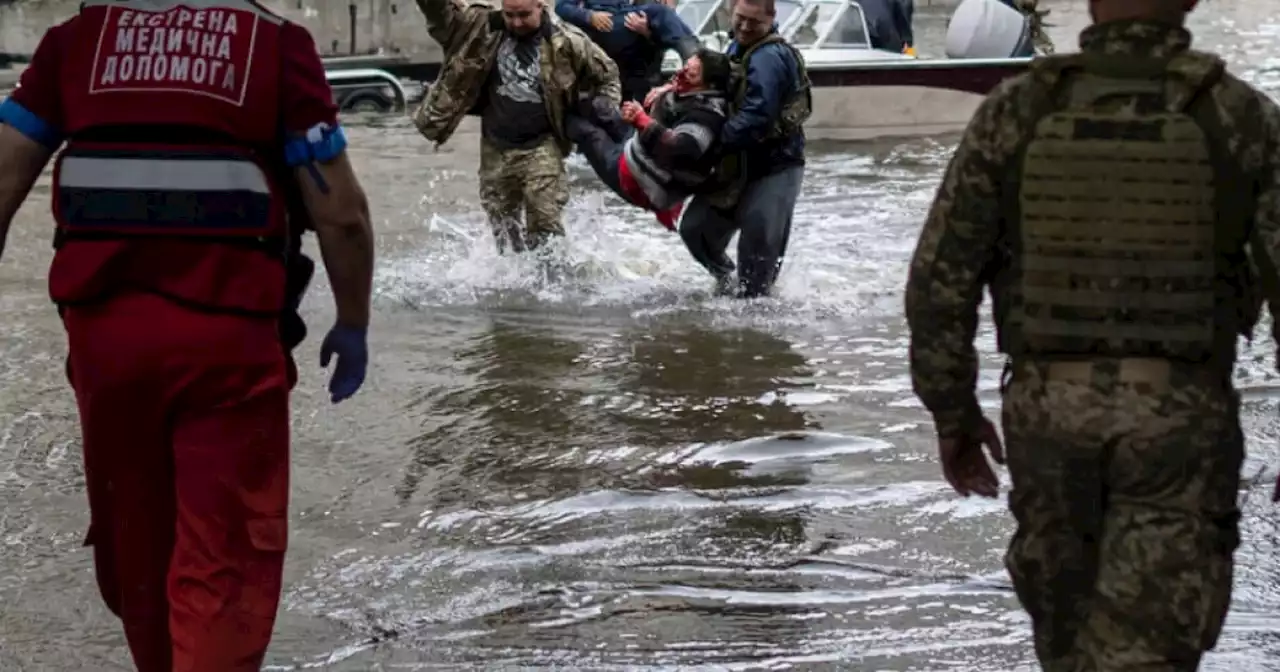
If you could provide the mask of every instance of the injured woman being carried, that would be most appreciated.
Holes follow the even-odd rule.
[[[727,55],[706,49],[698,49],[669,85],[653,90],[646,105],[633,101],[624,102],[619,111],[607,98],[599,97],[583,101],[577,114],[566,118],[567,136],[587,158],[594,171],[605,184],[629,203],[653,211],[664,226],[674,231],[685,199],[708,186],[720,158],[713,150],[728,115],[727,95],[732,77],[732,64]]]

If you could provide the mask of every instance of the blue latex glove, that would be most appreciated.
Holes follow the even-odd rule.
[[[321,346],[320,363],[322,368],[327,368],[332,357],[336,354],[338,359],[328,387],[331,394],[331,401],[336,404],[354,395],[362,385],[366,376],[368,360],[368,352],[366,340],[366,330],[336,324],[327,334]]]

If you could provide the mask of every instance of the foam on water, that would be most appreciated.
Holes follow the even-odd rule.
[[[918,229],[933,188],[914,178],[917,171],[935,169],[947,159],[946,145],[931,140],[907,147],[898,146],[881,155],[815,154],[806,166],[806,186],[794,221],[791,241],[775,297],[749,304],[712,296],[711,277],[690,258],[678,235],[662,228],[650,214],[626,204],[597,185],[579,154],[571,157],[575,195],[565,211],[566,236],[534,256],[498,254],[484,215],[475,211],[440,214],[429,183],[419,212],[404,213],[407,219],[420,221],[422,239],[413,251],[402,251],[380,264],[376,282],[380,300],[419,307],[433,305],[542,305],[582,309],[609,307],[629,309],[635,316],[658,316],[690,311],[704,312],[720,320],[802,325],[815,319],[871,314],[890,315],[900,311],[899,290],[905,279],[905,262],[915,245],[912,237],[885,233]],[[408,133],[409,128],[379,129]],[[736,237],[729,249],[736,252]]]

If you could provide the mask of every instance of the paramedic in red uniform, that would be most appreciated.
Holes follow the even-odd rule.
[[[291,363],[278,330],[280,314],[294,311],[298,296],[286,297],[286,270],[296,257],[299,230],[289,230],[284,191],[289,184],[316,231],[336,302],[336,323],[321,345],[321,366],[337,355],[329,390],[334,403],[353,395],[364,381],[373,253],[367,202],[344,151],[346,141],[310,34],[247,0],[89,0],[77,16],[47,31],[13,95],[0,105],[0,237],[51,156],[64,142],[52,176],[55,254],[48,283],[69,337],[68,371],[79,409],[91,517],[87,542],[93,546],[99,588],[108,607],[121,618],[134,661],[141,672],[229,672],[259,670],[271,635],[281,589],[288,497]]]

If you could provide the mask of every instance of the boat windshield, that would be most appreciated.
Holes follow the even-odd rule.
[[[732,31],[732,17],[729,3],[716,0],[694,0],[679,3],[676,10],[679,17],[692,29],[700,35],[709,35],[722,31],[727,33]],[[777,0],[775,4],[776,20],[779,27],[784,28],[787,23],[805,4],[800,0]]]
[[[861,48],[870,49],[871,45],[863,12],[859,4],[851,1],[840,15],[831,31],[822,40],[820,48]]]
[[[847,5],[842,1],[832,2],[826,1],[810,2],[805,9],[805,13],[796,21],[796,26],[792,31],[789,41],[797,47],[806,47],[815,45],[821,37],[825,35],[832,22],[838,18],[841,12]]]
[[[714,0],[694,0],[687,2],[680,2],[676,9],[677,14],[682,21],[694,31],[699,32],[703,25],[716,9],[723,4]]]
[[[802,2],[794,0],[777,0],[775,4],[776,10],[776,20],[779,30],[784,30],[789,20],[792,19],[803,6]]]

